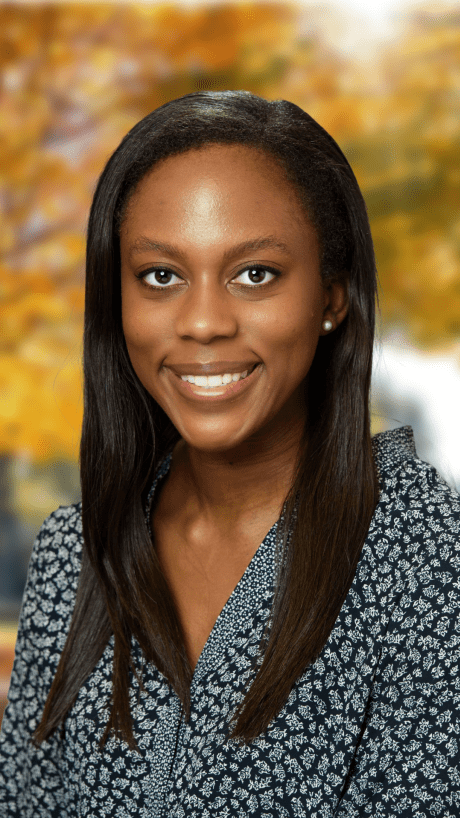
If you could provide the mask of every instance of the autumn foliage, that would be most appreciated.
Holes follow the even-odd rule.
[[[414,12],[403,36],[370,64],[341,55],[325,44],[313,12],[293,5],[249,4],[206,6],[189,9],[164,5],[81,4],[4,5],[0,6],[1,104],[0,197],[2,212],[0,284],[0,454],[28,453],[33,460],[76,459],[81,419],[81,351],[85,223],[95,181],[109,155],[134,123],[167,100],[198,89],[244,88],[267,97],[290,99],[312,114],[336,138],[353,164],[367,201],[374,234],[382,289],[381,304],[384,326],[402,325],[418,344],[429,345],[448,343],[460,335],[460,58],[460,12]]]

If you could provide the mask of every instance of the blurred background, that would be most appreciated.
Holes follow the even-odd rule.
[[[372,399],[374,432],[411,423],[420,456],[434,464],[452,486],[460,487],[460,98],[460,2],[419,4],[382,0],[374,7],[359,0],[332,0],[324,4],[258,3],[192,4],[0,3],[0,207],[2,213],[0,279],[0,718],[7,691],[21,600],[32,543],[44,518],[58,506],[79,500],[78,449],[82,410],[81,375],[85,225],[97,177],[121,138],[143,116],[166,101],[195,90],[246,89],[266,97],[289,99],[306,110],[334,136],[351,162],[366,199],[374,237],[381,285],[380,316]]]

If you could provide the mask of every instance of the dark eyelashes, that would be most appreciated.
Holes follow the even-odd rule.
[[[153,267],[138,273],[135,273],[135,277],[139,280],[143,281],[147,275],[157,272],[162,272],[167,274],[174,275],[180,278],[178,274],[171,270],[165,267]],[[147,286],[152,286],[151,284]]]
[[[247,289],[265,288],[282,274],[278,269],[266,265],[250,264],[245,267],[235,274],[234,279],[249,271],[264,272],[270,273],[276,277],[268,282],[254,283],[250,285],[246,284],[236,284]],[[144,278],[151,273],[162,272],[170,274],[180,278],[179,274],[163,266],[158,266],[147,269],[135,274],[136,279],[140,280],[147,288],[159,290],[162,289],[172,289],[173,285],[165,286],[148,284]]]
[[[246,272],[250,271],[263,272],[267,272],[273,274],[277,278],[281,276],[281,272],[275,268],[265,265],[249,265],[244,268],[237,273],[236,278]],[[250,287],[253,289],[259,286],[260,287],[267,286],[269,282],[266,283],[254,284]],[[243,286],[250,286],[248,285],[240,285]]]

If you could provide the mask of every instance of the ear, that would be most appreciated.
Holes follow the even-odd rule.
[[[337,328],[347,314],[348,310],[348,289],[347,282],[343,280],[335,280],[323,285],[324,295],[324,307],[320,335],[327,335]],[[325,325],[324,329],[324,322],[330,322]]]

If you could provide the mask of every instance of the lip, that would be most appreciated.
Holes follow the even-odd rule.
[[[169,369],[179,377],[188,375],[197,376],[232,374],[240,373],[250,369],[260,362],[258,361],[249,361],[244,361],[232,362],[226,361],[212,362],[201,364],[197,363],[181,364],[165,364],[165,367]]]
[[[253,371],[244,379],[224,385],[208,389],[197,387],[187,381],[184,381],[173,373],[171,367],[170,379],[175,389],[184,397],[195,402],[213,404],[225,401],[231,401],[236,399],[250,388],[258,378],[261,368],[259,365],[252,363]],[[221,371],[224,373],[230,373],[228,369]],[[189,370],[186,374],[192,374]],[[237,372],[242,370],[235,369]]]

